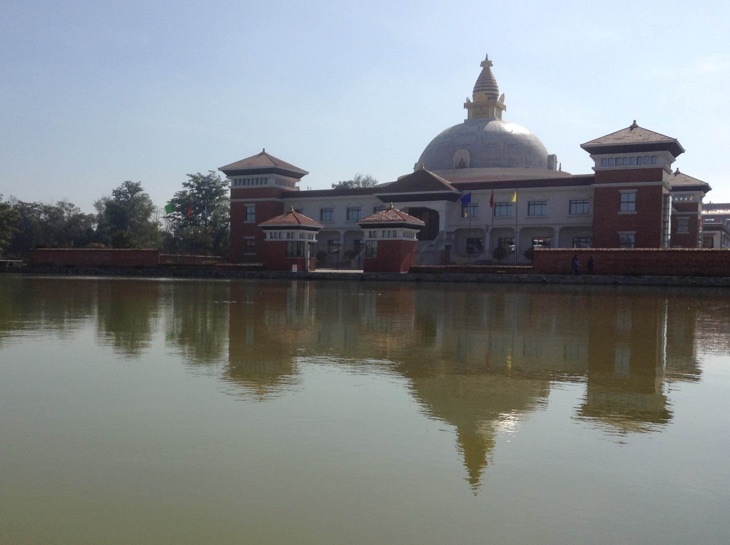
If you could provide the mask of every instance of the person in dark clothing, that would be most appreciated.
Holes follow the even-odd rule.
[[[572,270],[571,274],[576,275],[580,274],[580,262],[577,254],[573,256],[572,265]]]

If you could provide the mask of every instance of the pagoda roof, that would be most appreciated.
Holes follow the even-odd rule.
[[[419,168],[412,173],[401,177],[395,181],[378,187],[375,195],[384,202],[393,201],[403,202],[410,201],[443,200],[456,201],[461,196],[461,192],[445,179],[423,168]]]
[[[312,230],[318,230],[324,227],[324,225],[292,209],[289,212],[262,222],[259,226],[264,229],[289,229]]]
[[[425,226],[425,222],[422,220],[397,209],[392,204],[386,209],[375,213],[357,222],[362,226],[363,224],[370,225],[376,224],[381,225],[394,225]]]
[[[298,179],[309,173],[268,153],[264,149],[258,154],[218,168],[219,170],[228,175],[243,174],[272,173],[274,172],[284,174]]]
[[[677,139],[640,127],[635,121],[628,127],[582,144],[581,148],[592,154],[639,152],[662,151],[669,151],[675,158],[685,151]]]
[[[695,191],[700,190],[706,193],[712,189],[709,184],[703,181],[680,172],[678,168],[674,173],[669,176],[668,180],[673,192],[674,191]]]

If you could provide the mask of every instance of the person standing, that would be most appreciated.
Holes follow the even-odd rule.
[[[578,255],[577,254],[573,256],[572,265],[572,270],[571,275],[576,275],[580,274],[580,263]]]

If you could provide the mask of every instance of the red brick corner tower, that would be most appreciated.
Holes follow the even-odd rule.
[[[264,149],[261,153],[219,168],[229,178],[231,190],[230,229],[231,261],[235,263],[262,263],[264,259],[264,232],[258,225],[285,212],[283,201],[288,192],[299,191],[298,182],[308,172],[268,154]]]
[[[594,161],[595,180],[594,191],[593,248],[666,248],[670,246],[671,211],[671,165],[684,149],[676,139],[642,128],[634,121],[629,127],[580,145]]]

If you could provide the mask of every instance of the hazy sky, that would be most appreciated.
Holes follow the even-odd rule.
[[[311,173],[302,179],[301,188],[323,188],[357,173],[370,174],[383,183],[410,172],[425,146],[441,131],[466,119],[463,101],[470,95],[486,53],[494,63],[493,71],[507,102],[505,120],[518,123],[537,135],[570,173],[590,173],[591,161],[579,144],[637,123],[641,126],[678,139],[686,150],[673,166],[712,185],[707,201],[730,202],[730,168],[724,163],[730,114],[730,2],[724,1],[448,1],[268,1],[4,0],[0,2],[0,194],[28,201],[54,202],[65,198],[91,213],[93,202],[127,180],[140,181],[158,206],[163,206],[190,173],[205,172],[258,153],[262,149]]]

